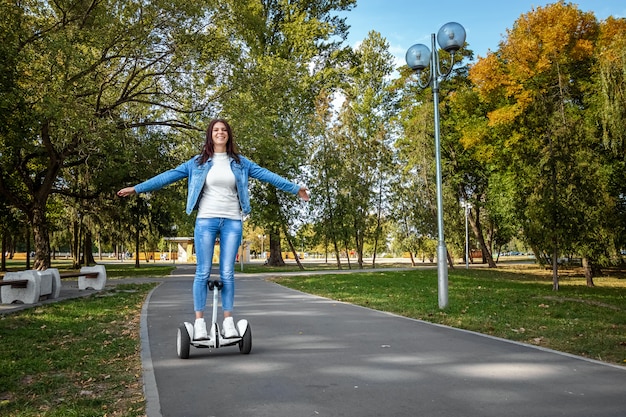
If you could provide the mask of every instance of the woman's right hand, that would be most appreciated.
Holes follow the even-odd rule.
[[[298,196],[303,200],[307,203],[310,199],[310,193],[308,189],[304,186],[301,186],[298,192]]]
[[[117,194],[120,197],[125,197],[131,195],[136,194],[135,188],[133,187],[127,187],[118,191]]]

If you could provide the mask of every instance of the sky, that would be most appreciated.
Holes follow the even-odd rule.
[[[458,22],[465,28],[468,47],[474,51],[474,57],[484,57],[489,50],[494,51],[498,49],[498,44],[505,36],[507,31],[521,15],[530,12],[533,8],[542,7],[557,1],[519,0],[443,0],[435,1],[413,0],[357,0],[357,6],[349,12],[345,13],[347,23],[350,27],[350,33],[347,40],[349,45],[355,47],[373,30],[379,32],[390,44],[390,52],[396,57],[396,66],[405,65],[405,55],[408,48],[415,43],[422,43],[430,47],[430,33],[437,33],[440,27],[448,22]],[[617,17],[626,17],[626,0],[572,0],[571,3],[577,5],[580,10],[593,12],[598,20],[603,20],[610,16]]]

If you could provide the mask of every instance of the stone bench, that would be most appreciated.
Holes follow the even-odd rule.
[[[28,304],[32,304],[36,303],[42,299],[53,299],[59,297],[61,289],[61,279],[65,278],[78,277],[78,290],[85,290],[91,288],[95,290],[100,290],[104,289],[106,282],[106,268],[102,265],[81,268],[80,272],[73,272],[60,274],[58,269],[52,268],[42,271],[31,270],[16,272],[7,272],[3,280],[0,281],[0,299],[3,304],[19,303]]]
[[[62,273],[59,278],[69,278],[74,277],[78,278],[78,286],[79,290],[92,289],[97,290],[101,290],[105,287],[107,278],[106,275],[106,270],[104,265],[97,265],[93,266],[86,266],[81,268],[79,272]]]
[[[27,270],[29,271],[11,272],[7,272],[3,280],[3,284],[0,290],[0,297],[3,304],[19,303],[28,304],[35,304],[43,298],[57,298],[60,292],[60,280],[56,279],[54,273],[49,270],[43,271]]]

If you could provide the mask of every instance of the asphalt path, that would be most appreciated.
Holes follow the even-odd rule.
[[[176,331],[181,322],[193,320],[191,297],[192,269],[180,268],[150,293],[142,313],[142,353],[148,417],[243,417],[374,416],[511,417],[515,416],[626,417],[626,368],[470,332],[401,317],[298,292],[268,281],[262,276],[238,274],[235,317],[248,319],[252,332],[252,352],[248,355],[241,354],[236,346],[213,349],[191,348],[190,359],[178,359],[176,351]]]

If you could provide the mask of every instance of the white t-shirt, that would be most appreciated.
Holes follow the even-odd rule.
[[[241,219],[241,211],[237,191],[235,177],[230,167],[230,161],[227,153],[215,153],[212,160],[213,164],[207,175],[200,199],[198,209],[198,218],[216,218]]]

